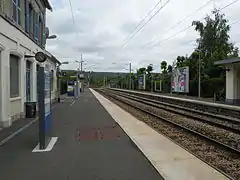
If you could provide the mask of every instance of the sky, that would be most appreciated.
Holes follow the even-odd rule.
[[[141,67],[145,67],[152,63],[155,72],[160,72],[160,63],[165,60],[168,64],[172,64],[178,55],[184,56],[191,54],[196,46],[195,40],[200,36],[191,25],[193,20],[202,20],[208,14],[210,15],[214,7],[221,8],[232,2],[233,4],[222,10],[231,24],[230,41],[236,44],[240,48],[240,17],[238,13],[240,6],[240,0],[201,0],[203,1],[195,0],[162,0],[160,4],[158,0],[71,0],[72,12],[69,0],[49,0],[54,10],[47,12],[47,25],[50,30],[50,34],[55,34],[58,38],[47,41],[47,50],[53,54],[60,62],[70,62],[66,65],[62,65],[61,69],[71,69],[76,70],[80,65],[74,61],[80,61],[82,53],[83,66],[83,70],[88,71],[129,72],[129,62],[133,71]],[[202,9],[198,10],[201,6],[205,6]],[[150,21],[150,19],[156,12],[156,14]],[[139,29],[145,24],[146,24],[140,31]],[[146,19],[142,21],[146,15]],[[156,6],[154,10],[151,9]]]

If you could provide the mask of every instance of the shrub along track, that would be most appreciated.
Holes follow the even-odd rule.
[[[195,120],[161,109],[161,110],[156,106],[137,101],[137,98],[123,96],[123,94],[115,93],[111,91],[101,90],[96,90],[112,101],[127,111],[131,113],[139,119],[146,123],[162,134],[169,138],[182,147],[196,156],[216,169],[227,176],[231,179],[240,179],[240,148],[238,144],[240,138],[238,134],[231,132],[226,129],[218,127],[205,123]]]

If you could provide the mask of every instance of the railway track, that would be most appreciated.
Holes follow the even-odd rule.
[[[240,115],[240,111],[234,108],[228,109],[230,108],[224,107],[222,107],[222,104],[215,104],[215,106],[210,105],[206,105],[209,103],[205,102],[197,101],[189,99],[185,99],[173,97],[164,96],[166,97],[153,93],[144,93],[136,91],[129,91],[114,89],[110,89],[110,90],[118,92],[124,92],[130,94],[136,95],[150,99],[156,100],[160,103],[164,103],[181,106],[181,107],[191,109],[197,111],[198,111],[201,113],[208,113],[216,115],[217,114],[220,118],[222,117],[225,119],[230,119],[234,118],[239,119]]]
[[[110,90],[101,90],[100,93],[130,107],[142,112],[155,118],[155,121],[160,121],[167,124],[171,126],[171,128],[166,127],[171,131],[172,128],[177,128],[182,132],[179,133],[187,133],[193,136],[204,140],[203,145],[206,141],[207,144],[206,147],[209,147],[207,151],[211,154],[212,152],[216,153],[214,158],[219,159],[220,155],[225,157],[222,157],[224,161],[218,160],[221,162],[226,162],[222,164],[218,162],[217,163],[213,160],[213,162],[209,162],[204,155],[199,155],[200,151],[196,152],[192,152],[189,148],[191,149],[188,144],[187,148],[183,145],[184,148],[204,161],[219,171],[227,176],[231,179],[240,179],[240,174],[233,170],[232,169],[240,167],[240,160],[235,162],[236,156],[238,160],[240,157],[240,148],[239,143],[240,137],[239,133],[240,128],[238,124],[240,122],[236,119],[228,120],[222,118],[218,118],[218,116],[204,114],[204,115],[199,116],[200,112],[191,111],[187,112],[188,109],[182,108],[177,109],[177,107],[173,105],[169,106],[165,103],[160,103],[155,100],[142,97],[134,95],[130,95],[126,93],[115,92]],[[229,164],[229,168],[223,168],[224,164]],[[185,117],[181,120],[175,120],[180,118],[180,116]],[[211,131],[211,127],[213,127],[214,131]],[[233,124],[228,125],[229,121]],[[189,135],[184,138],[188,139]],[[202,146],[202,144],[198,144],[198,146]],[[208,124],[203,126],[203,123]],[[195,141],[196,145],[198,140],[197,140]],[[172,139],[177,137],[173,136],[174,138],[170,138]],[[212,145],[214,147],[212,150]],[[179,135],[180,137],[183,135]]]
[[[145,104],[174,113],[185,116],[185,117],[192,118],[201,122],[204,122],[214,126],[222,128],[226,130],[229,130],[235,133],[239,133],[240,135],[240,119],[235,118],[227,116],[219,115],[207,112],[204,112],[199,110],[195,110],[194,107],[192,109],[185,107],[168,103],[162,102],[160,102],[156,100],[143,97],[140,96],[142,95],[136,95],[128,94],[125,92],[120,92],[112,91],[110,90],[109,92],[123,96],[139,102],[145,103]]]

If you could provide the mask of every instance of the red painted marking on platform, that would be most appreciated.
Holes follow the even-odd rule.
[[[108,126],[95,128],[89,128],[77,129],[77,140],[80,141],[91,141],[104,140],[119,139],[120,137],[120,130],[119,126],[113,125],[112,126]]]

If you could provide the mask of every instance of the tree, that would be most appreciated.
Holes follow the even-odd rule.
[[[167,72],[170,73],[172,72],[172,66],[170,65],[168,65]]]
[[[162,61],[161,64],[161,70],[163,70],[163,74],[164,73],[168,72],[166,71],[167,69],[167,62],[166,61]]]
[[[146,72],[146,68],[144,67],[140,68],[137,70],[137,72],[139,75],[141,74],[144,74]]]
[[[147,66],[146,71],[148,74],[152,74],[151,73],[153,70],[153,65],[151,64]]]
[[[184,61],[187,59],[183,56],[179,56],[178,55],[177,60],[176,66],[179,67],[183,67],[184,65]]]
[[[195,28],[196,31],[199,32],[200,37],[197,40],[198,46],[197,48],[201,50],[201,59],[203,60],[205,69],[210,68],[214,65],[214,61],[224,59],[228,57],[229,55],[233,54],[234,49],[234,45],[233,44],[229,42],[230,36],[229,37],[230,25],[229,26],[228,21],[225,17],[225,15],[220,13],[220,10],[214,9],[213,12],[214,18],[211,18],[208,14],[205,19],[205,23],[200,21],[193,21],[192,24]],[[235,54],[236,56],[236,51]]]
[[[239,57],[239,49],[240,48],[236,47],[234,48],[232,54],[228,57]]]

